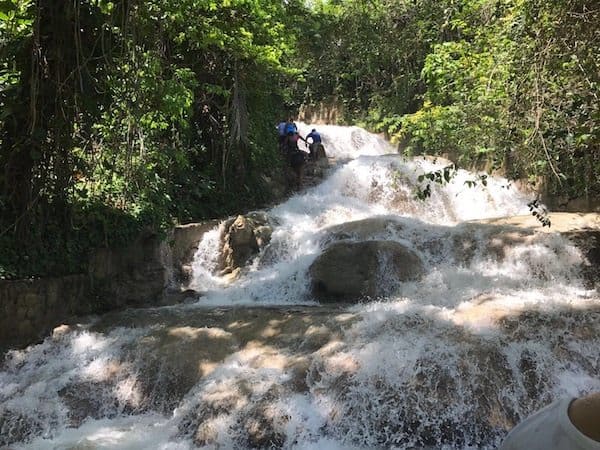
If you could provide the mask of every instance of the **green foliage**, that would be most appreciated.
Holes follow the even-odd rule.
[[[536,199],[527,204],[532,215],[541,223],[543,227],[549,227],[549,229],[551,225],[551,221],[548,216],[548,212],[540,203],[538,199]]]
[[[32,21],[27,12],[31,4],[30,0],[5,0],[0,3],[0,127],[2,127],[4,122],[12,113],[12,104],[19,88],[19,84],[20,72],[16,64],[15,55],[21,51],[24,40],[30,37]],[[0,135],[0,146],[2,142]]]
[[[336,97],[344,107],[347,122],[363,121],[372,126],[381,125],[379,121],[391,116],[415,111],[423,88],[420,73],[423,61],[431,46],[447,33],[446,16],[452,9],[450,3],[427,0],[417,2],[384,0],[376,1],[349,0],[331,3],[325,1],[317,6],[321,25],[317,39],[309,35],[304,38],[309,41],[307,50],[315,56],[307,65],[307,102],[317,102],[323,98]]]
[[[0,0],[0,277],[15,277],[81,270],[91,247],[126,242],[146,227],[159,232],[175,222],[215,217],[270,201],[263,181],[277,164],[274,125],[301,105],[333,100],[342,106],[345,122],[360,123],[389,136],[407,154],[429,153],[448,156],[462,166],[500,168],[508,175],[543,183],[544,190],[567,197],[600,196],[600,70],[598,66],[600,10],[594,0],[414,0],[321,0],[308,3],[298,0],[184,0],[112,1]],[[447,182],[448,171],[424,175],[423,197],[432,182]]]
[[[544,183],[539,187],[549,193],[571,197],[600,195],[600,68],[598,64],[600,11],[593,0],[564,0],[552,2],[534,0],[388,1],[343,0],[336,2],[323,2],[316,7],[323,18],[323,39],[308,46],[314,56],[306,76],[309,84],[308,97],[314,102],[333,97],[345,107],[346,120],[364,123],[376,131],[386,132],[406,154],[443,154],[464,166],[503,170],[507,175]]]
[[[90,248],[123,244],[145,228],[160,232],[178,221],[200,220],[246,209],[271,200],[265,191],[262,174],[271,172],[277,159],[274,126],[287,112],[285,102],[293,104],[290,87],[301,73],[292,63],[298,30],[307,11],[300,2],[229,0],[151,0],[143,2],[84,0],[56,4],[53,0],[7,0],[0,2],[0,104],[2,111],[0,122],[0,198],[0,277],[16,277],[66,273],[84,270]]]
[[[431,196],[431,183],[436,183],[440,185],[444,185],[450,182],[450,180],[456,176],[456,169],[454,165],[450,165],[441,169],[419,175],[417,179],[421,186],[418,186],[416,190],[416,198],[423,200]],[[423,182],[426,182],[425,187],[421,187]]]

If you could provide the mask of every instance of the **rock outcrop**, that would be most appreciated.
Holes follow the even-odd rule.
[[[311,266],[309,270],[312,281],[312,287],[315,297],[322,301],[356,301],[366,298],[380,296],[393,290],[400,282],[419,278],[424,272],[421,260],[415,253],[398,242],[390,241],[372,240],[374,241],[354,242],[345,241],[333,243],[319,256]]]
[[[53,327],[71,321],[77,316],[130,307],[153,306],[181,302],[195,294],[186,290],[165,295],[165,290],[171,282],[182,283],[182,269],[190,261],[203,233],[214,227],[216,223],[202,223],[177,227],[166,239],[154,234],[141,235],[133,243],[121,248],[97,248],[91,256],[86,273],[66,276],[24,280],[0,280],[0,348],[23,346],[46,337]]]
[[[245,216],[241,215],[230,219],[224,223],[221,239],[222,247],[219,264],[220,272],[221,277],[227,275],[233,278],[237,277],[242,269],[250,260],[255,255],[270,242],[272,230],[267,214],[255,212]]]
[[[326,231],[326,241],[337,241],[346,239],[361,240],[375,239],[376,237],[391,233],[399,233],[406,227],[395,218],[387,216],[382,216],[347,222],[337,225],[329,227]]]
[[[600,213],[567,213],[561,212],[559,213],[550,213],[548,217],[551,223],[551,227],[544,227],[532,216],[518,216],[503,218],[474,221],[470,224],[483,224],[501,226],[511,226],[528,233],[541,232],[556,232],[568,238],[581,252],[584,260],[580,270],[588,288],[600,289]]]
[[[317,298],[323,301],[356,300],[364,296],[374,296],[406,275],[401,267],[399,276],[392,270],[383,270],[383,261],[387,260],[385,267],[403,266],[405,262],[417,261],[412,269],[418,277],[422,270],[422,263],[415,254],[390,238],[410,240],[418,251],[424,254],[437,254],[445,246],[451,248],[457,262],[467,264],[475,255],[487,254],[501,260],[513,246],[534,242],[540,232],[556,232],[570,239],[580,250],[584,260],[581,271],[589,288],[600,288],[600,214],[592,213],[585,214],[551,213],[549,217],[553,226],[544,228],[532,215],[467,222],[456,227],[429,225],[414,219],[412,223],[392,217],[380,217],[351,222],[331,227],[325,235],[325,243],[330,245],[310,269]],[[178,290],[186,285],[178,275],[190,260],[203,234],[215,226],[213,222],[178,227],[164,242],[157,235],[141,238],[125,248],[100,251],[93,257],[89,273],[74,276],[33,280],[0,281],[0,347],[25,345],[46,336],[50,329],[78,315],[133,306],[152,305],[184,301],[195,296],[194,291]],[[255,213],[230,219],[223,235],[224,252],[221,270],[233,277],[269,242],[272,229],[266,214]],[[175,295],[165,298],[165,290],[173,276],[180,284]],[[387,258],[374,258],[380,249]],[[351,241],[384,242],[377,244]],[[386,279],[390,274],[397,278]],[[363,253],[361,245],[368,250]]]
[[[177,284],[185,286],[189,283],[192,271],[191,264],[199,243],[205,233],[215,228],[218,224],[217,219],[205,222],[184,224],[176,226],[173,230],[169,239],[172,254],[173,276],[173,281]]]
[[[340,224],[326,229],[323,243],[330,246],[315,261],[309,270],[312,281],[313,294],[321,301],[353,301],[384,294],[403,281],[417,278],[423,273],[423,265],[418,255],[398,242],[405,240],[412,242],[419,253],[426,259],[434,261],[442,254],[454,258],[457,264],[470,264],[474,257],[487,256],[501,262],[516,245],[534,246],[543,237],[540,233],[558,233],[572,241],[581,252],[583,261],[579,269],[588,288],[599,288],[600,281],[600,214],[578,214],[553,213],[548,216],[552,224],[551,228],[545,227],[532,216],[523,216],[465,222],[456,227],[426,224],[414,219],[404,219],[400,221],[394,216],[377,217]]]

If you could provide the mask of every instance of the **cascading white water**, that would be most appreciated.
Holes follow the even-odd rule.
[[[464,221],[528,213],[527,199],[503,179],[488,177],[486,186],[466,187],[477,175],[460,169],[445,187],[433,183],[428,201],[414,198],[419,175],[444,168],[444,164],[423,158],[403,159],[383,140],[356,127],[318,126],[328,154],[339,161],[324,182],[267,211],[274,224],[271,242],[238,279],[229,285],[215,274],[219,229],[207,233],[197,252],[191,286],[205,293],[196,304],[115,314],[70,329],[24,351],[10,351],[0,373],[0,444],[18,448],[258,448],[323,449],[376,448],[494,448],[513,423],[558,395],[575,395],[600,388],[597,328],[600,324],[597,292],[586,289],[576,270],[583,256],[558,233],[531,233],[515,236],[514,230]],[[366,218],[375,224],[362,239],[396,240],[418,253],[426,269],[422,280],[402,283],[387,296],[370,303],[322,308],[311,295],[308,268],[331,239],[332,227]],[[312,127],[300,123],[303,136]]]

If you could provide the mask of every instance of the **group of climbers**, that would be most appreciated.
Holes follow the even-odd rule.
[[[306,153],[299,148],[298,141],[301,140],[308,146],[309,152],[308,158],[311,160],[316,160],[319,158],[318,154],[323,152],[318,151],[322,144],[321,135],[314,129],[304,138],[299,134],[298,129],[292,118],[287,121],[282,122],[277,126],[279,137],[279,148],[282,153],[290,156],[298,152]]]
[[[325,155],[320,134],[314,129],[304,138],[299,134],[298,129],[292,117],[286,121],[280,122],[277,127],[279,136],[278,140],[280,152],[291,168],[294,174],[296,187],[297,189],[301,188],[304,165],[307,160],[315,161],[321,156]],[[299,148],[299,140],[303,141],[309,150],[308,154]]]
[[[297,127],[292,118],[290,118],[287,122],[282,122],[278,125],[279,139],[279,149],[282,155],[289,165],[291,167],[294,180],[295,188],[299,190],[301,188],[304,168],[304,164],[306,160],[306,152],[299,149],[298,140],[302,139],[306,144],[306,140],[300,136]]]
[[[326,157],[320,134],[313,128],[311,132],[304,138],[299,133],[293,118],[289,118],[286,122],[280,122],[277,128],[279,135],[279,150],[291,169],[294,177],[295,188],[300,189],[302,185],[302,180],[304,169],[304,165],[307,160],[312,161],[316,161],[322,157]],[[301,139],[308,148],[308,153],[300,149],[298,143]]]

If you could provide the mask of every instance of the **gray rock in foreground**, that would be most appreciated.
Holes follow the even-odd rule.
[[[311,266],[309,270],[312,281],[312,290],[316,298],[321,301],[357,301],[365,298],[383,295],[397,287],[398,283],[419,278],[424,272],[423,264],[416,253],[397,242],[377,240],[358,242],[336,242],[329,246],[315,261]]]

